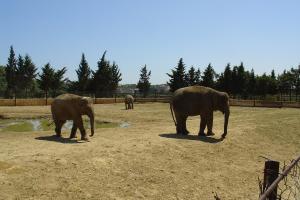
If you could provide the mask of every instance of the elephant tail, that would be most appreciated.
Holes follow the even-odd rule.
[[[174,117],[173,106],[171,102],[170,103],[170,109],[171,113],[175,126],[177,126],[177,125],[176,121]]]

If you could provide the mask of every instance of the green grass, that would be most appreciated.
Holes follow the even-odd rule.
[[[4,131],[19,132],[27,132],[34,131],[33,129],[33,125],[28,121],[25,119],[21,120],[11,119],[7,119],[3,120],[0,120],[0,130],[6,132]],[[102,128],[112,128],[117,127],[120,125],[119,124],[114,122],[98,121],[96,119],[95,124],[95,129]],[[56,129],[55,128],[55,126],[53,122],[51,125],[47,125],[52,122],[51,121],[47,119],[40,119],[40,127],[42,131],[47,131]],[[89,119],[84,119],[84,126],[85,128],[89,127],[90,122]]]
[[[22,132],[28,132],[33,130],[33,126],[30,122],[24,121],[25,122],[21,122],[16,124],[9,125],[3,128],[2,131],[7,131]]]

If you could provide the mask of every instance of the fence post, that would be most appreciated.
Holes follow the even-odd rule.
[[[279,173],[279,162],[277,161],[269,160],[265,162],[264,176],[264,180],[263,185],[264,190],[267,190],[277,178]],[[277,198],[277,185],[273,190],[267,197],[266,199],[269,200],[276,200]]]

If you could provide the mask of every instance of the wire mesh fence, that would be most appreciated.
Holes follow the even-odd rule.
[[[300,165],[299,163],[300,159],[300,155],[297,159],[293,160],[288,164],[284,163],[280,171],[276,170],[276,167],[267,167],[267,160],[266,163],[264,173],[264,180],[258,180],[259,184],[259,199],[262,200],[300,200]],[[275,163],[276,166],[276,161],[270,161]],[[279,168],[279,162],[277,162],[278,166]]]

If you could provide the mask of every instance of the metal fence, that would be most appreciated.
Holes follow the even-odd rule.
[[[264,178],[263,182],[259,179],[259,190],[260,188],[259,200],[300,200],[300,165],[299,163],[300,159],[300,155],[296,159],[291,161],[288,166],[286,163],[284,163],[280,173],[279,170],[279,162],[275,161],[266,161],[265,165],[264,174]]]

